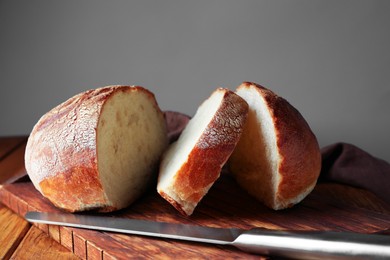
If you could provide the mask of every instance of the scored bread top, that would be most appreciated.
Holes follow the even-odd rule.
[[[98,122],[98,115],[104,100],[116,89],[106,88],[91,90],[75,95],[43,115],[36,124],[33,129],[28,140],[25,155],[25,163],[27,171],[34,185],[40,183],[43,179],[64,171],[69,165],[73,165],[72,160],[81,161],[88,168],[96,168],[96,161],[90,161],[91,156],[86,153],[95,153],[95,139],[90,137],[95,136],[95,132]],[[36,185],[37,190],[41,190],[40,186]],[[76,128],[71,126],[75,124],[79,126]],[[69,154],[64,156],[57,156],[60,154]]]
[[[98,123],[100,111],[105,100],[116,91],[128,91],[130,89],[137,91],[141,89],[150,95],[154,101],[154,94],[140,86],[128,86],[114,85],[85,91],[74,96],[57,106],[42,116],[33,128],[27,143],[25,158],[25,163],[26,169],[35,183],[39,183],[43,179],[58,172],[54,167],[68,168],[66,167],[73,164],[66,160],[84,160],[85,165],[90,165],[93,169],[96,163],[88,160],[91,156],[86,156],[85,152],[94,152],[96,148],[96,144],[95,139],[90,137],[96,135],[96,130]],[[63,154],[69,153],[70,156],[57,157],[60,151]],[[73,158],[78,155],[80,154],[80,158]],[[45,161],[50,158],[52,161]],[[77,127],[72,127],[72,125],[77,125]],[[82,154],[78,152],[83,151]]]

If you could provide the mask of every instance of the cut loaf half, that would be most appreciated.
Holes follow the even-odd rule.
[[[241,138],[229,161],[230,169],[238,183],[253,196],[269,207],[276,210],[287,208],[299,202],[313,190],[321,169],[321,155],[317,140],[304,118],[291,104],[268,89],[254,83],[245,82],[237,88],[236,93],[248,102],[249,108],[248,118]]]
[[[183,214],[188,216],[192,214],[197,205],[220,175],[222,167],[228,159],[237,143],[241,135],[243,126],[248,112],[248,106],[246,102],[232,91],[223,88],[219,88],[199,107],[195,115],[189,122],[177,141],[173,143],[163,157],[160,167],[157,189],[159,194]]]
[[[25,155],[25,165],[30,178],[37,189],[56,206],[64,210],[72,212],[89,210],[110,211],[121,209],[127,207],[143,193],[152,180],[157,178],[157,169],[161,155],[167,146],[167,134],[164,116],[159,108],[154,96],[151,92],[141,87],[119,86],[109,86],[80,93],[54,108],[43,116],[34,127],[28,140]]]

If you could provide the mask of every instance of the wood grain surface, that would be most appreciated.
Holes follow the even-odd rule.
[[[12,256],[11,259],[48,259],[80,259],[64,247],[59,244],[52,239],[45,233],[36,227],[32,226],[17,249]]]
[[[337,184],[319,184],[311,195],[300,204],[291,209],[277,212],[266,208],[241,191],[230,176],[223,176],[201,203],[194,214],[189,218],[183,217],[152,190],[128,209],[110,215],[110,216],[150,220],[177,223],[184,223],[216,227],[231,227],[247,229],[255,227],[263,227],[276,230],[324,230],[351,231],[365,233],[376,233],[390,229],[390,209],[388,205],[380,201],[369,192]],[[250,255],[233,248],[202,244],[119,234],[54,226],[38,225],[41,229],[48,233],[52,238],[81,258],[101,259],[105,256],[114,258],[125,259],[132,256],[147,258],[153,257],[170,258],[174,257],[206,259],[211,257],[224,258],[258,258],[258,256]],[[29,210],[53,212],[59,211],[54,207],[35,190],[30,182],[5,185],[0,191],[0,197],[2,202],[22,216]]]
[[[312,193],[301,203],[290,209],[279,211],[270,210],[255,200],[239,187],[228,173],[224,172],[221,177],[198,206],[191,217],[184,217],[158,195],[155,189],[151,189],[140,199],[128,208],[119,212],[107,214],[108,216],[149,220],[176,223],[184,223],[214,227],[230,227],[248,229],[255,227],[261,227],[276,230],[321,230],[350,231],[364,233],[388,233],[390,229],[390,206],[368,191],[334,183],[319,183]],[[248,254],[231,247],[226,247],[197,243],[145,237],[56,226],[41,225],[36,226],[64,248],[74,255],[83,259],[122,259],[137,258],[170,259],[174,258],[203,259],[264,259],[265,257]],[[29,210],[53,212],[59,211],[34,188],[28,180],[24,182],[9,183],[2,186],[0,190],[0,202],[22,217]],[[37,237],[37,242],[42,239],[35,229],[30,230],[26,236]],[[29,244],[28,240],[23,240],[22,244]],[[20,257],[19,249],[14,252]],[[39,243],[30,247],[39,247]]]
[[[24,154],[27,138],[28,137],[20,137],[0,138],[0,184],[9,183],[13,182],[22,176],[24,176],[26,173],[24,166]]]
[[[10,211],[9,209],[4,206],[0,204],[0,243],[1,247],[0,254],[0,259],[6,259],[10,258],[12,254],[16,249],[21,241],[28,231],[31,225],[25,220],[19,216]]]

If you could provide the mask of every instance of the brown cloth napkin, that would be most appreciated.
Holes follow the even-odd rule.
[[[178,112],[170,111],[166,111],[164,112],[165,120],[167,125],[168,137],[170,143],[171,143],[177,140],[184,128],[187,124],[190,119],[190,117],[184,114]]]
[[[375,157],[355,146],[351,144],[343,143],[336,143],[325,147],[321,149],[322,157],[322,168],[319,180],[321,182],[327,181],[340,183],[368,190],[372,192],[385,201],[390,204],[390,163]],[[190,117],[181,113],[170,111],[165,112],[168,129],[168,135],[171,142],[176,140],[188,122]]]
[[[322,157],[322,168],[319,181],[327,181],[336,182],[361,188],[368,190],[372,192],[385,201],[390,204],[390,164],[383,160],[375,157],[354,145],[346,143],[336,143],[325,147],[321,149]]]

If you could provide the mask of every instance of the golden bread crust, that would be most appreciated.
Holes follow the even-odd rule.
[[[56,206],[64,210],[72,212],[95,209],[101,211],[110,211],[117,209],[109,205],[99,177],[97,151],[97,131],[99,120],[99,116],[105,104],[115,92],[143,91],[155,105],[158,111],[163,115],[158,106],[152,93],[144,88],[137,86],[109,86],[86,91],[72,97],[43,115],[34,127],[29,137],[25,154],[25,166],[30,178],[37,189]]]
[[[314,187],[318,178],[321,168],[321,155],[319,146],[316,138],[309,126],[298,110],[293,107],[290,103],[270,90],[251,82],[245,82],[237,88],[242,89],[254,87],[265,101],[273,122],[276,139],[276,146],[279,159],[277,169],[277,173],[279,181],[275,193],[273,197],[261,198],[262,202],[268,206],[275,209],[281,209],[290,207],[302,200]],[[240,179],[240,172],[235,172],[236,179]],[[239,169],[241,168],[232,166],[231,169]],[[262,174],[257,172],[253,168],[253,173]],[[250,154],[240,156],[250,157]],[[258,158],[252,158],[252,160],[258,160]],[[250,185],[258,185],[255,182]],[[257,194],[251,194],[258,198]],[[240,163],[236,161],[233,163]]]
[[[219,89],[215,91],[225,91],[222,103],[194,147],[192,149],[187,159],[176,173],[171,185],[172,189],[171,192],[175,193],[180,199],[180,201],[176,200],[163,190],[159,190],[159,193],[169,202],[182,213],[188,216],[192,214],[195,207],[206,194],[212,185],[219,177],[222,167],[225,163],[234,149],[241,135],[243,126],[248,112],[248,106],[246,102],[232,91],[225,89]]]

